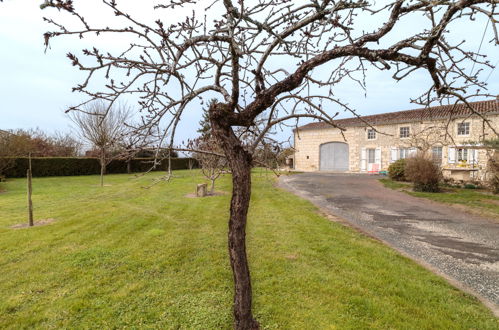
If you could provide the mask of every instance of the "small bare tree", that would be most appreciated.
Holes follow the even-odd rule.
[[[197,160],[202,172],[206,179],[210,180],[210,194],[213,195],[215,191],[215,181],[220,177],[227,165],[226,159],[223,155],[223,150],[218,146],[217,141],[212,137],[206,136],[203,138],[202,136],[192,141],[188,148],[205,152],[194,152],[192,156]]]
[[[188,160],[188,169],[191,170],[193,169],[195,164],[195,160],[191,157],[189,157]]]
[[[324,121],[336,127],[334,119],[339,110],[355,111],[338,98],[336,87],[343,81],[352,80],[364,89],[367,70],[390,70],[395,80],[403,80],[416,72],[428,74],[428,88],[413,102],[426,105],[436,102],[462,102],[468,105],[472,112],[479,115],[468,103],[470,97],[488,95],[481,73],[483,69],[492,69],[493,65],[460,37],[452,36],[452,24],[490,21],[492,37],[487,39],[497,43],[496,20],[497,0],[394,0],[383,3],[361,0],[336,1],[330,0],[250,0],[244,1],[222,0],[204,1],[192,0],[160,1],[154,8],[162,11],[160,17],[168,17],[171,23],[167,24],[160,18],[147,22],[121,7],[116,0],[103,0],[103,6],[115,20],[109,20],[102,24],[89,22],[70,0],[45,0],[44,8],[55,8],[75,19],[62,24],[51,18],[45,18],[56,29],[44,34],[47,47],[52,38],[63,35],[76,36],[85,43],[87,35],[99,38],[120,35],[120,41],[129,40],[122,50],[102,50],[88,45],[81,54],[69,53],[68,57],[75,67],[88,73],[87,78],[73,89],[89,96],[89,100],[71,109],[78,109],[86,103],[96,99],[104,99],[110,102],[129,96],[142,96],[139,102],[146,126],[163,121],[169,144],[173,145],[176,130],[187,109],[200,108],[206,99],[217,99],[209,104],[208,115],[212,135],[217,141],[227,159],[232,175],[233,186],[228,231],[228,247],[234,282],[234,328],[239,329],[257,329],[259,325],[252,315],[252,290],[246,251],[246,225],[251,193],[251,169],[254,163],[254,153],[266,140],[270,132],[281,124],[297,125],[299,119],[306,118]],[[88,82],[100,74],[109,78],[103,87],[97,90]],[[495,132],[495,128],[484,118],[484,125]],[[403,33],[396,33],[408,25],[413,28]],[[189,13],[187,17],[179,17],[182,12]]]
[[[142,127],[139,125],[128,125],[123,131],[120,138],[117,143],[118,153],[115,158],[125,160],[127,167],[127,172],[128,174],[132,173],[132,161],[139,155],[147,151],[153,156],[154,152],[150,150],[155,150],[154,145],[158,142],[153,137],[158,135],[150,129]]]
[[[199,123],[198,133],[200,133],[199,137],[193,140],[188,141],[187,150],[197,150],[197,152],[193,152],[192,155],[197,162],[201,169],[202,174],[211,182],[210,189],[210,194],[214,195],[215,183],[227,166],[227,162],[223,151],[219,145],[217,140],[212,135],[208,111],[204,109],[201,121]],[[189,167],[193,166],[193,162],[189,161]]]
[[[104,184],[104,175],[106,171],[106,167],[113,158],[112,155],[113,148],[115,148],[120,140],[123,136],[126,130],[125,122],[130,118],[131,113],[127,107],[122,105],[113,107],[107,105],[102,101],[98,100],[91,103],[86,104],[82,111],[75,111],[70,113],[70,117],[78,130],[81,138],[91,143],[93,147],[97,149],[99,154],[98,158],[100,165],[100,182],[101,188]]]

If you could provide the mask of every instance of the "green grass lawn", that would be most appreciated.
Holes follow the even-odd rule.
[[[34,178],[35,219],[56,218],[53,224],[27,229],[10,229],[12,225],[26,221],[25,180],[16,179],[0,185],[5,191],[0,196],[0,328],[22,329],[43,328],[106,328],[231,329],[232,279],[226,249],[227,218],[230,195],[202,198],[185,198],[186,194],[194,192],[196,183],[203,182],[196,172],[177,171],[173,181],[142,190],[157,174],[151,174],[134,181],[127,175],[106,176],[107,187],[98,187],[98,176],[42,178]],[[255,175],[248,229],[248,248],[254,286],[254,313],[265,329],[498,329],[499,321],[474,298],[452,287],[442,279],[378,242],[319,215],[310,203],[274,187],[272,178],[265,175]],[[226,176],[219,181],[218,190],[230,191],[230,178]]]
[[[386,187],[393,189],[403,189],[409,194],[416,197],[421,197],[444,203],[464,206],[470,210],[488,216],[499,218],[499,195],[494,195],[482,189],[469,189],[444,187],[443,191],[438,193],[433,193],[415,192],[410,190],[412,186],[410,183],[397,182],[390,179],[380,179],[379,181]]]

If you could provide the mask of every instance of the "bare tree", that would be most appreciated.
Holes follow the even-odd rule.
[[[191,170],[193,169],[195,164],[195,160],[191,157],[189,157],[188,160],[188,169]]]
[[[16,135],[24,135],[29,141],[29,150],[26,151],[26,155],[29,151],[34,157],[73,157],[78,155],[81,147],[81,142],[72,137],[69,133],[56,132],[51,135],[38,128],[34,129],[24,130],[16,130]]]
[[[432,147],[437,146],[441,146],[449,144],[447,137],[447,131],[445,125],[435,125],[416,130],[411,134],[408,140],[403,145],[408,147],[412,147],[418,150],[420,154],[426,155],[430,152]]]
[[[0,182],[4,175],[6,170],[10,168],[14,165],[15,161],[15,157],[20,157],[27,156],[30,151],[32,146],[31,139],[29,135],[25,134],[25,131],[19,130],[11,130],[7,131],[3,130],[0,130]]]
[[[192,155],[197,162],[201,169],[202,174],[211,182],[210,189],[210,194],[214,195],[215,186],[215,182],[224,171],[227,166],[226,158],[223,155],[223,151],[216,140],[212,135],[208,109],[204,109],[201,121],[199,123],[199,127],[197,131],[200,135],[196,139],[188,141],[186,148],[188,150],[197,150],[203,152],[193,152]],[[194,162],[189,161],[189,168],[192,168]]]
[[[125,127],[117,143],[118,151],[116,158],[125,160],[127,167],[127,173],[132,173],[132,163],[133,159],[146,153],[154,156],[154,144],[158,144],[154,137],[158,135],[156,130],[152,131],[149,127],[141,127],[141,125],[135,124],[130,124]]]
[[[224,171],[227,165],[226,158],[220,155],[223,155],[223,150],[219,147],[217,141],[213,137],[205,136],[206,137],[201,136],[190,143],[187,147],[196,150],[201,150],[205,152],[194,152],[192,156],[197,160],[202,172],[206,179],[210,180],[210,194],[214,195],[215,189],[215,183]]]
[[[72,35],[84,41],[86,36],[100,39],[119,34],[120,41],[129,40],[128,44],[118,51],[89,47],[80,54],[68,53],[73,66],[88,73],[88,78],[73,89],[88,95],[89,101],[102,98],[112,104],[122,97],[141,95],[139,102],[146,126],[164,121],[169,145],[173,146],[176,130],[185,111],[206,104],[205,100],[215,98],[208,109],[211,132],[226,156],[232,175],[233,187],[229,222],[228,243],[235,288],[234,301],[234,328],[239,329],[254,329],[260,327],[252,314],[252,291],[246,252],[246,226],[251,190],[251,170],[254,152],[279,125],[296,125],[301,117],[321,120],[335,126],[334,118],[339,110],[355,111],[336,97],[334,88],[343,81],[352,80],[364,89],[367,70],[391,70],[394,80],[402,80],[418,71],[428,73],[428,89],[412,101],[428,106],[432,102],[467,102],[470,96],[487,95],[485,82],[480,80],[482,70],[493,67],[485,56],[475,53],[463,39],[452,35],[451,25],[461,20],[473,25],[478,15],[490,21],[492,37],[487,39],[497,43],[496,12],[497,0],[435,0],[391,1],[384,4],[361,0],[338,1],[326,0],[293,1],[287,0],[213,0],[207,4],[194,0],[175,0],[156,5],[162,16],[174,21],[184,9],[191,14],[168,25],[160,18],[150,23],[137,19],[132,12],[127,12],[114,0],[103,0],[102,13],[107,8],[110,15],[117,18],[99,26],[89,23],[70,0],[46,0],[43,7],[52,7],[69,14],[74,20],[64,25],[51,18],[45,18],[56,30],[44,34],[47,47],[52,38],[62,35]],[[100,71],[109,78],[102,88],[95,89],[89,83]],[[413,26],[412,32],[397,33],[402,26]],[[484,125],[495,131],[485,119]]]
[[[132,161],[141,150],[143,150],[143,139],[138,135],[132,133],[134,132],[130,132],[124,135],[121,140],[118,144],[120,149],[118,158],[125,160],[127,167],[127,173],[130,174],[132,173]]]
[[[54,151],[53,156],[75,157],[79,155],[81,151],[82,145],[81,141],[76,139],[69,133],[57,132],[50,136],[48,140],[52,143]]]
[[[107,164],[113,159],[112,154],[113,148],[116,148],[126,131],[126,127],[125,122],[130,118],[130,111],[127,107],[122,105],[111,108],[102,101],[97,100],[91,103],[87,103],[81,111],[70,112],[70,117],[77,128],[81,138],[89,142],[98,150],[100,167],[100,185],[104,186],[104,176]]]

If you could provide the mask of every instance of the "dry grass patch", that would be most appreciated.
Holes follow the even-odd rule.
[[[44,219],[37,221],[34,222],[33,227],[42,226],[50,224],[56,221],[56,220],[52,218],[47,218],[49,219]],[[10,228],[15,229],[30,228],[30,227],[28,223],[20,223],[22,224],[17,224],[10,226]]]

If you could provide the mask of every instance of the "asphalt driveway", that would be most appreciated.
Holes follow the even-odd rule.
[[[377,180],[378,176],[329,173],[306,173],[280,177],[279,185],[311,201],[325,212],[341,218],[358,229],[381,240],[406,255],[443,276],[456,285],[476,295],[498,314],[499,310],[499,222],[467,213],[452,207],[416,197],[386,188]]]

